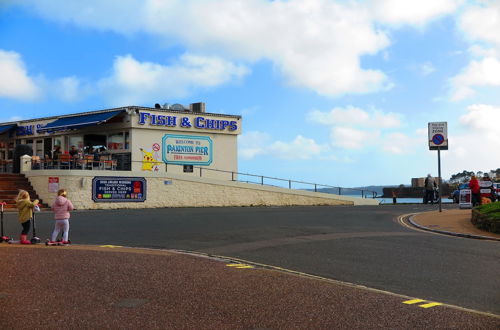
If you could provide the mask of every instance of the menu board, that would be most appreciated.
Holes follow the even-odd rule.
[[[117,177],[94,177],[92,181],[92,198],[94,202],[143,202],[146,200],[147,182],[144,177]]]

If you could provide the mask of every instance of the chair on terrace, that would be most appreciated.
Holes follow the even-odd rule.
[[[90,154],[89,155],[85,155],[83,161],[82,169],[89,169],[93,170],[94,158],[94,156]]]
[[[34,169],[43,169],[43,164],[41,158],[40,160],[40,156],[34,155],[33,155],[31,159],[31,168]]]
[[[111,159],[107,160],[103,160],[101,161],[102,167],[102,169],[107,170],[116,170],[117,162],[117,160],[115,159]]]
[[[71,161],[72,163],[71,155],[67,154],[60,154],[59,157],[59,169],[65,168],[70,169],[71,167]]]

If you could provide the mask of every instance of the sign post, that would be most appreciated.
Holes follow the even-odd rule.
[[[440,154],[441,150],[448,150],[447,122],[429,122],[428,125],[429,150],[438,150],[438,181],[439,203],[439,212],[442,212],[442,190],[441,167],[441,163]]]

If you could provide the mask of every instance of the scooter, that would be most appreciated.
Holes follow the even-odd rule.
[[[3,223],[4,217],[4,205],[8,204],[6,202],[2,202],[0,203],[1,207],[0,215],[1,221],[1,234],[0,243],[6,241],[4,242],[8,242],[11,238],[5,235],[4,234],[4,221]]]
[[[39,239],[36,235],[36,230],[35,213],[37,212],[33,212],[33,218],[32,216],[33,226],[33,231],[32,233],[33,235],[30,241],[31,241],[32,244],[37,244],[41,242],[40,237]],[[35,211],[39,211],[40,210],[38,205],[36,206],[35,207]]]

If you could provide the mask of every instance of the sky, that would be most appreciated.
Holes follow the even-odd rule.
[[[364,0],[85,0],[0,0],[0,122],[60,115],[132,105],[152,107],[156,104],[205,102],[207,112],[242,116],[242,133],[238,138],[238,172],[248,173],[342,187],[410,184],[412,177],[437,176],[438,167],[437,151],[429,151],[428,122],[447,122],[449,149],[441,152],[441,169],[444,180],[462,170],[487,171],[500,167],[500,0]]]

